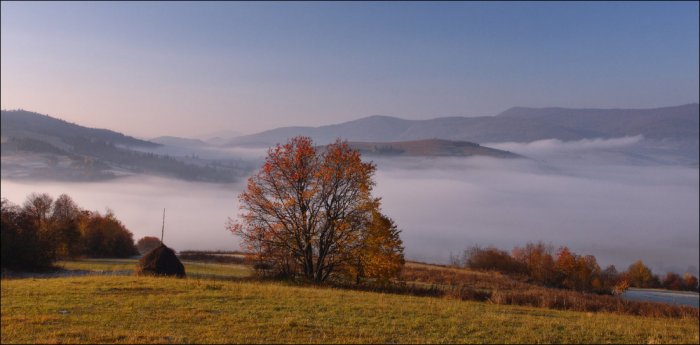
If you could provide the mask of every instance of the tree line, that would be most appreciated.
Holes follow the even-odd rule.
[[[483,247],[475,246],[464,251],[461,256],[451,256],[451,265],[480,270],[498,271],[505,274],[525,276],[532,282],[545,286],[588,292],[602,293],[606,294],[619,293],[630,287],[645,288],[661,288],[676,290],[698,291],[698,278],[688,272],[681,276],[672,272],[667,273],[662,280],[656,275],[640,260],[629,266],[626,271],[619,272],[613,264],[602,270],[594,255],[578,255],[565,246],[560,247],[555,251],[553,246],[539,242],[527,244],[523,247],[516,247],[509,253],[494,247]]]
[[[2,268],[18,270],[43,270],[51,267],[56,260],[80,257],[128,257],[138,254],[133,238],[133,234],[119,221],[110,209],[105,214],[95,211],[84,210],[77,205],[70,196],[63,194],[54,200],[49,194],[30,194],[21,206],[15,204],[4,198],[2,200],[0,241],[2,260]]]

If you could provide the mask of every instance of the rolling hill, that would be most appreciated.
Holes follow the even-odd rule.
[[[427,140],[406,141],[398,142],[349,142],[350,146],[360,151],[363,155],[374,156],[481,156],[487,156],[497,158],[518,158],[522,156],[510,152],[487,147],[474,143],[463,141],[456,141],[437,139],[429,139]]]
[[[102,180],[135,173],[142,173],[159,175],[194,181],[227,182],[233,181],[241,174],[234,169],[218,163],[204,160],[191,159],[187,161],[171,156],[157,154],[147,151],[159,148],[161,144],[145,141],[105,129],[88,128],[48,116],[21,110],[9,111],[2,110],[1,114],[2,142],[2,176],[10,178],[34,178],[68,180]]]

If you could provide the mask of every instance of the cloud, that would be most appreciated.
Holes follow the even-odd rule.
[[[539,140],[527,143],[508,142],[496,143],[483,143],[484,146],[510,151],[526,155],[532,155],[537,156],[563,152],[599,150],[612,149],[627,147],[641,142],[643,138],[642,134],[635,136],[629,136],[617,138],[603,139],[604,138],[585,139],[574,141],[564,141],[557,139],[549,139]]]

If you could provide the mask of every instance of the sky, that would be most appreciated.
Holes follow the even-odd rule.
[[[514,106],[531,106],[646,108],[698,102],[699,67],[698,2],[576,3],[439,2],[341,3],[117,2],[33,3],[1,2],[1,105],[3,109],[24,109],[47,114],[90,127],[106,128],[145,138],[167,135],[196,137],[224,130],[247,133],[289,125],[327,125],[377,114],[417,119],[451,116],[491,116]]]

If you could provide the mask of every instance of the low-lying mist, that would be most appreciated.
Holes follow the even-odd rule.
[[[696,273],[699,258],[698,215],[699,180],[697,167],[630,163],[620,159],[619,149],[643,141],[641,136],[603,141],[567,142],[549,141],[526,144],[504,143],[499,147],[531,157],[526,159],[458,158],[387,158],[378,160],[375,195],[383,198],[383,211],[395,220],[401,229],[408,259],[447,263],[450,256],[472,245],[492,245],[507,250],[530,241],[543,241],[557,246],[566,245],[579,254],[594,254],[602,267],[614,263],[620,271],[640,258],[659,274],[671,271]],[[166,208],[165,243],[177,249],[225,250],[238,249],[239,240],[223,228],[227,218],[238,215],[237,196],[244,186],[244,182],[228,185],[185,182],[153,177],[135,176],[101,183],[27,182],[2,180],[2,196],[21,204],[30,192],[46,192],[54,197],[67,192],[80,206],[101,211],[110,207],[138,239],[145,235],[160,236],[162,209]]]
[[[376,192],[383,197],[384,210],[404,229],[403,236],[409,256],[418,259],[446,262],[451,252],[457,254],[470,245],[492,245],[507,250],[530,241],[542,240],[556,246],[567,245],[576,253],[596,255],[601,265],[615,264],[618,268],[625,268],[639,258],[656,270],[697,271],[698,253],[698,169],[682,167],[600,165],[595,167],[571,164],[566,165],[526,159],[502,160],[486,158],[441,158],[426,160],[379,161]]]

